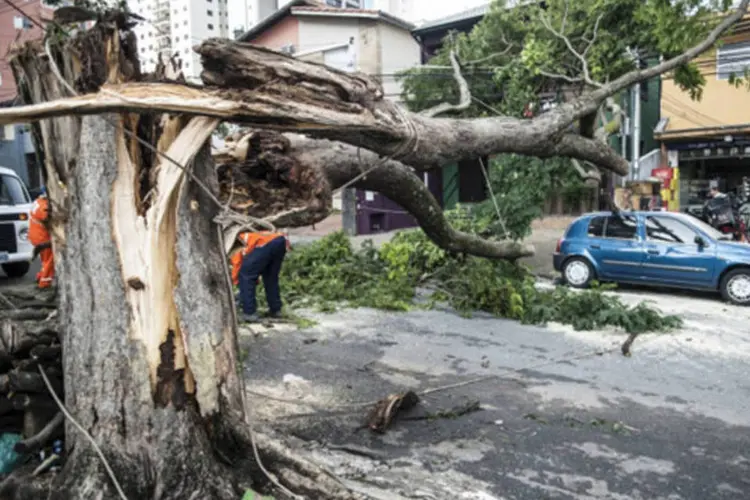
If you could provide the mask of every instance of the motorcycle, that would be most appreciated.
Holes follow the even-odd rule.
[[[712,198],[706,201],[700,218],[721,232],[727,235],[731,235],[734,241],[748,242],[748,229],[745,221],[741,215],[740,208],[740,204],[734,196],[730,195],[724,194]]]

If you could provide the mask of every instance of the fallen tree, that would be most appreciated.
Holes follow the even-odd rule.
[[[295,180],[312,179],[300,208],[321,216],[331,188],[353,182],[380,191],[411,210],[431,237],[448,250],[515,259],[529,250],[514,242],[491,242],[459,234],[447,225],[438,207],[412,172],[453,160],[504,151],[537,156],[567,155],[621,173],[627,164],[603,143],[567,132],[570,122],[595,111],[609,94],[674,68],[712,46],[722,32],[743,15],[750,0],[743,0],[738,9],[693,50],[653,68],[632,72],[539,118],[523,121],[505,117],[475,120],[452,120],[408,114],[383,99],[379,86],[366,76],[347,74],[243,44],[211,39],[197,49],[203,59],[205,88],[182,83],[173,66],[165,63],[155,75],[141,75],[131,23],[121,13],[104,14],[94,28],[60,44],[28,45],[14,56],[12,64],[27,106],[0,111],[0,123],[33,120],[35,141],[42,152],[53,213],[51,229],[59,273],[65,401],[76,421],[65,424],[69,458],[53,489],[57,498],[236,498],[245,487],[271,488],[281,496],[291,491],[306,498],[356,498],[331,475],[299,459],[280,443],[262,434],[254,440],[248,429],[231,291],[226,266],[224,233],[217,227],[263,226],[290,216],[287,201],[247,203],[259,180],[281,183],[292,194]],[[231,153],[217,173],[206,141],[222,119],[271,130],[306,134],[307,138],[256,134],[253,156]],[[3,498],[38,498],[43,494],[30,483],[17,483]],[[262,474],[259,456],[269,467]]]

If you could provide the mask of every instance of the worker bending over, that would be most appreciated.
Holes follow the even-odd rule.
[[[288,240],[283,234],[267,232],[245,232],[239,234],[238,238],[243,244],[242,249],[231,256],[232,272],[232,278],[235,285],[239,285],[239,300],[242,311],[239,318],[240,322],[255,322],[259,320],[257,313],[256,288],[259,277],[262,277],[269,309],[269,317],[276,317],[280,315],[282,307],[279,284],[279,276],[282,264],[289,246]]]
[[[49,201],[46,195],[46,189],[43,187],[39,196],[33,203],[30,214],[29,235],[29,241],[35,247],[34,251],[34,255],[39,254],[41,261],[41,268],[36,277],[39,288],[47,288],[51,287],[53,282],[55,273],[54,264],[54,257],[51,245],[51,239],[47,226],[49,219]]]

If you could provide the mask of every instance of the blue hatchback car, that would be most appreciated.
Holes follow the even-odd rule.
[[[564,279],[571,287],[584,288],[594,280],[690,289],[719,291],[726,300],[739,305],[750,305],[750,244],[729,241],[730,236],[723,234],[704,222],[687,214],[666,212],[603,212],[584,215],[573,222],[558,243],[553,258],[555,269],[562,273]]]

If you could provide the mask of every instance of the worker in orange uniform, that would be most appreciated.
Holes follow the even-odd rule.
[[[29,241],[35,248],[35,255],[38,251],[41,259],[41,268],[36,277],[39,288],[48,288],[52,286],[55,272],[54,267],[54,257],[51,245],[51,239],[47,226],[49,218],[49,201],[46,194],[46,189],[43,187],[39,196],[33,203],[30,215],[29,234]]]
[[[269,317],[279,317],[282,307],[279,284],[279,276],[283,261],[290,244],[287,239],[282,233],[260,232],[245,232],[239,234],[238,239],[242,242],[243,248],[231,256],[232,269],[232,278],[235,285],[239,285],[239,301],[242,311],[239,318],[240,322],[256,322],[260,319],[257,314],[256,287],[259,278],[262,277],[269,309]]]

